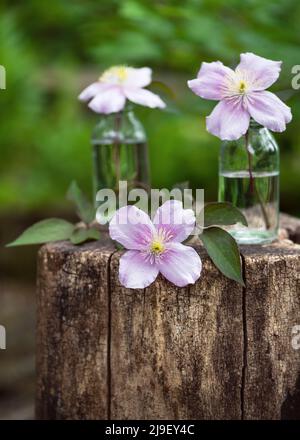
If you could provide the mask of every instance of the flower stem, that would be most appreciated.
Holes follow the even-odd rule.
[[[118,188],[119,182],[121,178],[121,174],[120,153],[120,140],[118,135],[120,131],[122,119],[122,114],[119,112],[120,113],[116,113],[115,117],[114,126],[115,131],[114,152],[114,162],[115,166],[116,186],[116,191]]]
[[[245,145],[247,153],[248,159],[248,167],[250,183],[249,189],[250,187],[250,193],[253,194],[254,192],[254,179],[252,169],[252,158],[249,149],[249,131],[247,131],[245,135]]]
[[[270,228],[270,223],[266,209],[258,191],[255,184],[255,180],[253,175],[252,162],[252,158],[249,149],[249,131],[247,131],[245,135],[245,143],[248,159],[248,165],[249,177],[250,181],[249,186],[250,194],[253,195],[255,194],[261,209],[265,225],[267,230]]]
[[[270,222],[264,205],[263,201],[262,201],[260,196],[256,188],[255,187],[255,192],[261,209],[265,224],[267,230],[270,229]]]

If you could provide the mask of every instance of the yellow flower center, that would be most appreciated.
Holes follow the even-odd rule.
[[[150,248],[151,252],[157,255],[162,253],[164,251],[165,247],[163,243],[159,240],[154,240],[151,244]]]
[[[223,94],[225,98],[230,98],[238,95],[242,98],[250,92],[252,87],[253,81],[249,73],[243,70],[237,69],[237,71],[226,77],[223,87],[224,91]]]
[[[241,80],[238,87],[239,91],[239,93],[243,93],[242,94],[246,92],[247,86],[246,82],[242,80]]]
[[[128,70],[126,66],[122,65],[118,66],[115,66],[110,68],[103,72],[104,73],[100,76],[99,81],[108,82],[116,82],[121,83],[127,79],[128,75]]]

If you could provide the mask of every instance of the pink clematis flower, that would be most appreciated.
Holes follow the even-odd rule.
[[[164,108],[165,104],[160,97],[144,88],[151,83],[152,70],[148,67],[140,68],[135,68],[123,66],[116,66],[108,69],[101,75],[98,81],[90,85],[81,92],[79,99],[83,101],[90,101],[89,106],[94,112],[108,114],[118,112],[124,108],[127,99],[137,104],[153,108]]]
[[[125,206],[117,211],[111,221],[109,227],[110,237],[120,243],[129,250],[123,254],[120,260],[119,277],[121,284],[128,288],[144,288],[150,285],[156,278],[159,272],[177,286],[182,287],[188,284],[193,284],[199,278],[202,267],[200,257],[194,249],[181,243],[191,234],[195,225],[195,217],[192,209],[183,209],[181,202],[174,200],[165,202],[158,210],[152,222],[146,213],[134,206]]]
[[[225,66],[220,62],[202,63],[196,79],[188,81],[189,88],[196,94],[205,99],[220,101],[206,120],[207,131],[223,140],[231,140],[238,139],[247,132],[251,117],[260,124],[275,132],[281,132],[285,130],[286,124],[292,120],[291,109],[286,105],[274,94],[265,90],[269,87],[278,79],[281,68],[281,61],[272,61],[251,53],[240,54],[240,64],[233,70]]]

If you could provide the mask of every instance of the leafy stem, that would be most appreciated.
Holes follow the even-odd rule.
[[[76,182],[72,182],[67,193],[67,198],[75,204],[77,214],[81,222],[78,224],[74,224],[59,218],[51,218],[40,221],[31,226],[27,229],[15,240],[7,245],[7,247],[26,245],[39,244],[61,240],[69,240],[74,244],[80,244],[88,241],[100,239],[100,230],[94,225],[95,215],[95,209],[78,186]]]
[[[247,221],[243,213],[230,203],[226,202],[213,202],[205,205],[197,220],[202,231],[199,236],[210,257],[215,265],[227,278],[232,279],[242,285],[244,285],[240,255],[238,245],[232,236],[225,230],[218,226],[227,226],[239,223],[247,226]]]

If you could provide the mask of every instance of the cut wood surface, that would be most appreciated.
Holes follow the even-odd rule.
[[[201,245],[196,247],[203,263],[202,276],[196,284],[187,288],[177,288],[161,277],[145,290],[133,290],[122,287],[118,279],[118,264],[121,251],[117,251],[109,240],[105,239],[77,247],[65,242],[45,245],[40,249],[38,260],[37,392],[37,417],[44,419],[279,419],[300,418],[300,351],[292,348],[292,327],[300,324],[300,246],[285,238],[271,245],[241,247],[246,288],[224,277],[214,266]],[[286,217],[282,237],[295,237],[300,221]]]

